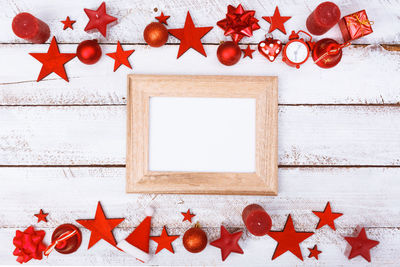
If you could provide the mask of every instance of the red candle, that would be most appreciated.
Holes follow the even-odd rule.
[[[341,16],[339,8],[335,3],[329,2],[324,2],[317,6],[317,8],[311,13],[307,19],[306,24],[308,30],[311,34],[316,35],[321,35],[325,33],[330,29],[336,24],[337,24]]]
[[[242,215],[243,222],[245,223],[246,227],[250,233],[256,236],[263,236],[267,234],[270,230],[272,225],[272,222],[270,217],[266,211],[260,205],[254,204],[250,204],[252,205],[249,205],[243,210]]]
[[[39,44],[45,42],[49,39],[50,35],[50,30],[48,25],[44,22],[40,20],[27,12],[17,14],[12,21],[12,27],[13,31],[17,36],[30,42]]]

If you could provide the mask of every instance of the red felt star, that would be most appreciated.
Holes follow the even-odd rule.
[[[88,17],[89,21],[84,30],[86,31],[90,31],[91,30],[96,29],[105,37],[106,37],[107,31],[107,25],[118,20],[116,19],[118,18],[108,15],[106,11],[106,5],[104,1],[97,10],[84,9],[84,11]]]
[[[273,255],[272,260],[283,254],[288,251],[292,252],[296,256],[303,261],[301,250],[299,244],[306,239],[314,234],[313,232],[297,232],[294,228],[293,222],[291,216],[289,215],[285,225],[284,230],[280,232],[275,231],[271,231],[267,234],[279,243],[278,244]]]
[[[112,232],[112,230],[124,220],[124,218],[116,218],[110,219],[106,218],[100,202],[98,202],[95,217],[94,219],[87,219],[75,220],[80,224],[86,228],[91,231],[91,233],[88,248],[89,249],[94,245],[101,239],[102,239],[114,246],[116,246],[116,242]]]
[[[112,53],[108,53],[107,55],[115,60],[114,67],[114,73],[122,64],[132,69],[132,68],[129,62],[128,57],[136,50],[128,50],[124,51],[119,41],[118,41],[117,45],[117,49],[116,52]]]
[[[345,239],[350,245],[352,247],[348,258],[351,259],[357,256],[361,256],[369,262],[371,261],[370,253],[370,249],[371,249],[379,244],[381,242],[374,240],[368,239],[366,233],[365,228],[362,228],[357,237],[345,237]]]
[[[196,28],[189,12],[187,12],[184,28],[180,29],[172,29],[168,30],[169,33],[181,41],[180,44],[178,53],[177,58],[178,58],[190,48],[194,49],[204,56],[207,56],[200,39],[210,31],[214,27],[198,27]]]
[[[155,254],[156,254],[163,249],[166,249],[173,253],[174,253],[174,251],[171,243],[179,237],[179,235],[173,236],[169,236],[166,230],[165,225],[160,236],[156,237],[150,237],[151,239],[152,240],[158,243],[157,248]]]
[[[169,16],[165,16],[162,11],[161,14],[162,15],[155,17],[159,22],[164,24],[167,25],[168,25],[167,20],[171,17]]]
[[[279,10],[277,6],[276,8],[273,16],[263,16],[262,18],[268,22],[270,23],[270,25],[268,33],[270,33],[274,31],[276,29],[280,30],[282,33],[286,34],[286,29],[285,31],[284,23],[292,17],[288,16],[281,16]]]
[[[248,57],[250,57],[252,60],[253,56],[252,55],[255,50],[254,50],[250,48],[250,45],[248,45],[246,49],[242,49],[242,50],[244,53],[244,54],[243,58]]]
[[[34,217],[35,215],[38,219],[37,223],[38,221],[38,223],[42,221],[47,222],[47,218],[46,218],[48,215],[48,213],[44,213],[42,209],[39,210],[41,211],[37,214],[34,214]]]
[[[217,247],[221,249],[221,254],[223,262],[228,256],[229,256],[231,252],[242,254],[244,253],[240,246],[239,246],[238,242],[241,237],[243,232],[241,231],[236,232],[231,234],[226,230],[224,226],[221,226],[221,231],[220,238],[210,243],[210,245]]]
[[[68,15],[65,21],[62,21],[60,22],[64,24],[63,30],[66,30],[68,28],[73,29],[73,24],[77,21],[73,20],[70,20],[70,18]]]
[[[333,230],[337,230],[335,228],[334,220],[343,215],[342,213],[332,213],[330,205],[330,203],[328,202],[323,212],[321,212],[313,211],[314,214],[320,218],[320,219],[316,228],[317,230],[325,225],[329,225]]]
[[[77,55],[73,53],[60,53],[59,50],[56,38],[54,36],[49,47],[47,53],[31,53],[29,54],[42,63],[43,65],[39,74],[37,81],[41,80],[53,72],[55,73],[68,82],[68,78],[65,71],[64,64],[74,58]]]
[[[321,252],[322,254],[322,251],[319,251],[317,245],[315,245],[312,249],[310,248],[307,249],[311,252],[310,253],[308,257],[309,258],[313,257],[317,260],[318,260],[318,256]]]
[[[193,214],[192,213],[191,215],[190,210],[189,208],[186,213],[182,212],[181,213],[184,217],[182,221],[183,222],[186,220],[190,222],[192,222],[192,218],[197,215]]]

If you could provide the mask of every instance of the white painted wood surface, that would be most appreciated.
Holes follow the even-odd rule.
[[[121,240],[142,221],[144,207],[151,205],[156,208],[152,233],[157,236],[165,224],[172,234],[183,234],[191,225],[183,222],[180,213],[191,207],[212,241],[218,237],[221,223],[232,230],[244,228],[240,215],[244,206],[254,202],[262,205],[271,213],[274,230],[281,230],[288,214],[293,214],[296,230],[313,231],[318,220],[310,211],[323,209],[328,200],[334,210],[345,214],[337,220],[337,232],[325,227],[301,244],[304,263],[288,252],[271,262],[276,242],[269,237],[257,238],[245,233],[240,243],[246,254],[233,254],[221,263],[219,250],[211,246],[198,255],[190,254],[183,248],[181,238],[174,242],[175,254],[163,251],[155,256],[148,265],[220,265],[237,266],[352,265],[365,266],[367,262],[360,257],[349,261],[344,255],[346,243],[341,236],[351,235],[357,225],[366,226],[369,237],[382,242],[371,251],[373,266],[399,265],[400,255],[400,52],[385,51],[379,44],[400,44],[400,2],[393,0],[384,1],[336,0],[344,15],[365,8],[373,24],[374,33],[354,42],[370,46],[345,48],[342,63],[330,70],[321,70],[309,61],[298,70],[290,68],[281,62],[280,56],[273,64],[268,62],[255,51],[253,60],[246,58],[230,68],[219,64],[215,55],[218,42],[227,39],[214,23],[223,18],[228,3],[237,4],[242,1],[180,1],[106,1],[109,13],[118,17],[120,23],[110,29],[108,39],[82,31],[87,21],[83,8],[97,9],[101,1],[96,1],[0,0],[0,161],[0,264],[17,264],[12,253],[12,239],[17,229],[24,229],[32,224],[46,231],[48,240],[54,228],[63,223],[94,216],[97,201],[101,200],[108,217],[127,217],[115,232],[116,239]],[[275,197],[241,196],[146,195],[125,194],[125,117],[126,77],[127,73],[172,74],[279,75],[279,195]],[[85,66],[75,59],[66,65],[70,84],[53,74],[40,83],[35,82],[41,66],[28,52],[46,52],[49,46],[27,44],[13,35],[10,26],[13,16],[22,11],[28,11],[48,22],[52,32],[62,44],[59,50],[72,53],[81,40],[99,37],[104,53],[114,51],[117,40],[121,41],[126,49],[136,49],[130,59],[134,70],[121,67],[116,73],[112,72],[113,60],[104,56],[95,66]],[[154,49],[144,45],[142,34],[144,28],[161,11],[170,16],[170,28],[181,28],[189,9],[197,26],[215,26],[203,39],[208,58],[190,50],[177,61],[177,40],[171,37],[165,47]],[[256,31],[253,37],[243,39],[243,47],[249,42],[255,46],[263,37],[269,24],[260,17],[271,15],[278,4],[282,15],[294,16],[285,24],[287,31],[303,29],[307,15],[317,4],[316,0],[260,1],[247,0],[242,3],[246,9],[255,9],[263,30]],[[102,241],[87,251],[89,232],[83,229],[83,244],[77,253],[68,256],[54,253],[45,261],[31,261],[30,264],[75,265],[143,265]],[[319,262],[308,258],[308,248],[317,243],[322,252]],[[76,19],[75,30],[62,31],[61,21],[67,16]],[[50,213],[48,223],[36,223],[34,215],[41,208]],[[324,36],[341,40],[336,26]],[[288,37],[274,32],[275,36],[285,41]],[[156,250],[153,241],[150,249]]]

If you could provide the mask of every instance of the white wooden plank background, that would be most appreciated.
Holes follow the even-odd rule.
[[[219,237],[219,226],[223,224],[232,230],[244,228],[240,215],[243,207],[253,202],[262,204],[271,214],[275,231],[282,228],[288,214],[293,214],[296,230],[313,231],[318,220],[310,211],[323,209],[327,201],[331,201],[333,210],[345,213],[337,222],[337,232],[325,227],[300,245],[305,262],[288,253],[271,262],[276,243],[269,237],[257,238],[245,233],[240,243],[246,254],[233,254],[221,263],[219,250],[209,245],[203,253],[195,255],[185,252],[180,239],[174,242],[175,255],[163,251],[153,258],[149,265],[223,265],[236,266],[353,265],[366,266],[366,261],[360,257],[349,261],[344,255],[346,243],[341,236],[351,235],[357,224],[366,227],[369,236],[381,242],[371,253],[373,266],[399,265],[400,260],[400,74],[400,31],[400,2],[395,0],[382,1],[336,0],[344,15],[366,8],[370,19],[374,21],[374,33],[353,43],[369,45],[345,48],[342,63],[329,71],[318,68],[310,60],[298,70],[290,68],[281,62],[280,56],[273,64],[268,62],[255,51],[253,60],[246,58],[230,68],[220,65],[215,56],[218,43],[226,38],[217,26],[203,38],[208,58],[190,50],[177,61],[177,39],[170,37],[167,45],[157,50],[144,45],[142,34],[144,27],[161,11],[170,16],[170,28],[181,28],[189,9],[197,26],[211,26],[224,17],[227,4],[243,3],[245,8],[255,10],[263,30],[256,31],[253,37],[243,39],[242,47],[251,42],[254,49],[270,25],[260,17],[272,14],[277,4],[282,14],[294,16],[285,24],[287,31],[304,29],[306,16],[319,3],[309,0],[269,1],[198,1],[194,0],[174,1],[106,1],[109,14],[119,17],[119,23],[108,31],[109,39],[82,31],[88,21],[82,8],[96,9],[101,1],[76,1],[20,0],[16,1],[0,0],[0,199],[0,264],[17,264],[12,253],[12,239],[16,229],[23,229],[32,224],[47,231],[47,242],[55,226],[78,218],[93,218],[97,201],[101,200],[108,217],[127,217],[115,232],[117,241],[123,239],[143,218],[143,208],[152,204],[156,209],[152,233],[157,236],[165,224],[172,234],[183,234],[190,224],[181,222],[180,212],[191,208],[211,239]],[[145,195],[125,195],[125,129],[126,77],[128,73],[175,74],[279,75],[279,197],[241,196]],[[75,59],[66,65],[70,84],[53,74],[40,83],[35,82],[41,66],[28,52],[46,52],[49,45],[31,45],[13,36],[10,25],[13,17],[20,11],[30,12],[46,21],[59,41],[61,52],[73,52],[81,40],[98,37],[104,53],[114,51],[117,40],[121,41],[126,49],[136,49],[130,59],[134,70],[121,67],[116,73],[112,72],[113,61],[105,56],[95,66],[85,66]],[[102,241],[90,250],[86,249],[90,232],[83,230],[84,240],[78,252],[68,256],[54,253],[45,261],[31,261],[30,264],[75,265],[142,265]],[[36,223],[33,215],[41,208],[50,213],[48,223]],[[308,248],[317,243],[322,253],[319,261],[307,258]],[[77,21],[73,30],[62,31],[61,22],[67,15]],[[340,30],[336,27],[320,38],[325,36],[340,40]],[[275,31],[274,36],[286,42],[287,36]],[[391,44],[394,51],[384,50],[386,44]]]

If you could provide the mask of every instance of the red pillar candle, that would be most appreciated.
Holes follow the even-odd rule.
[[[308,30],[311,34],[316,35],[321,35],[325,33],[330,29],[336,24],[337,24],[340,19],[341,14],[340,13],[339,7],[335,4],[331,2],[327,1],[322,3],[311,13],[307,19],[306,24]]]
[[[35,17],[29,13],[24,12],[19,14],[15,16],[12,22],[12,27],[13,31],[17,36],[30,42],[39,44],[45,42],[49,39],[50,35],[50,30],[48,25],[44,22]]]
[[[242,215],[243,222],[250,233],[256,236],[263,236],[267,234],[270,230],[272,225],[272,222],[270,217],[266,211],[260,205],[254,204],[250,204],[252,205],[249,205],[243,210]]]

